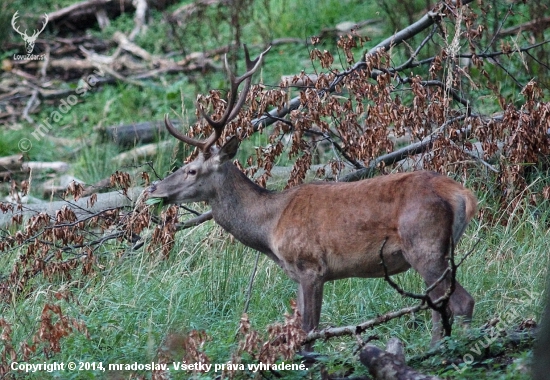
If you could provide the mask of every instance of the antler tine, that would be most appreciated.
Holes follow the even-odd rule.
[[[252,61],[250,58],[248,50],[246,44],[242,46],[244,46],[246,63],[247,68],[247,72],[240,77],[235,79],[235,82],[238,83],[242,82],[245,79],[252,76],[261,64],[264,56],[272,48],[270,46],[260,54],[257,58]]]
[[[15,31],[22,36],[25,36],[26,34],[26,29],[24,33],[20,32],[19,28],[16,24],[17,19],[19,18],[18,11],[16,11],[12,17],[12,26]]]
[[[204,151],[205,145],[205,141],[196,140],[181,133],[175,128],[171,122],[168,117],[168,114],[165,114],[165,118],[164,119],[166,128],[170,134],[179,140],[188,144],[192,146],[198,147],[199,149]]]
[[[237,115],[244,103],[250,87],[252,76],[260,66],[264,56],[271,48],[271,46],[264,51],[255,59],[251,61],[246,44],[244,46],[247,70],[242,76],[235,78],[229,67],[226,55],[225,62],[226,69],[230,78],[230,93],[226,109],[220,120],[214,121],[207,115],[203,109],[199,106],[199,111],[208,123],[213,127],[214,131],[206,140],[202,141],[189,137],[179,132],[172,124],[168,118],[168,114],[165,114],[165,125],[170,134],[179,140],[200,149],[205,155],[209,154],[210,147],[216,142],[221,135],[225,125]],[[245,84],[241,93],[237,100],[238,86],[245,80]]]
[[[238,113],[242,107],[246,99],[246,96],[249,90],[252,76],[261,65],[264,55],[272,48],[270,46],[258,56],[255,60],[251,61],[249,55],[246,45],[244,45],[245,55],[246,60],[247,72],[238,78],[233,79],[235,86],[235,94],[239,85],[243,80],[246,80],[243,89],[239,98],[236,104],[232,109],[227,121],[229,121],[236,117]]]
[[[244,46],[247,70],[242,76],[236,78],[230,69],[226,54],[225,59],[225,66],[230,78],[230,93],[225,112],[219,120],[215,121],[208,116],[202,108],[199,108],[202,115],[209,125],[213,127],[214,133],[204,142],[207,149],[217,141],[227,123],[233,119],[238,114],[246,99],[246,96],[250,87],[252,76],[260,66],[264,56],[271,48],[271,45],[254,60],[250,60],[249,53],[246,44]],[[237,101],[238,87],[245,80],[245,84]]]
[[[46,14],[44,14],[44,20],[43,25],[41,30],[39,31],[35,29],[35,31],[33,35],[34,37],[34,35],[38,36],[45,28],[46,27],[49,20],[49,16]]]

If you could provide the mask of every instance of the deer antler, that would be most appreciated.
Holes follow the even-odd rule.
[[[16,25],[16,21],[19,16],[18,15],[18,11],[16,11],[13,16],[11,22],[11,24],[14,30],[22,36],[25,37],[27,37],[26,33],[26,29],[23,33],[19,31],[19,27],[17,26]]]
[[[225,112],[220,119],[215,121],[210,118],[200,106],[199,107],[201,114],[214,131],[206,140],[202,141],[191,138],[177,131],[168,118],[168,114],[165,115],[165,125],[170,134],[181,141],[193,146],[198,147],[204,154],[208,154],[210,148],[220,137],[224,128],[232,119],[236,117],[245,102],[247,94],[250,88],[252,76],[260,66],[264,56],[271,48],[271,46],[264,51],[255,59],[251,61],[246,44],[244,47],[247,70],[242,76],[236,78],[229,68],[229,64],[227,60],[227,54],[225,57],[225,65],[230,81],[230,92]],[[244,80],[245,84],[239,96],[237,96],[239,86]]]
[[[40,31],[36,30],[35,31],[33,34],[34,35],[30,38],[38,36],[45,28],[49,20],[49,18],[47,14],[44,14],[44,20],[42,29]]]
[[[32,39],[40,34],[45,28],[49,20],[48,14],[44,14],[44,20],[43,24],[42,29],[38,30],[35,29],[35,30],[32,36],[28,36],[26,33],[26,28],[24,32],[20,32],[19,28],[16,24],[16,21],[19,16],[17,11],[16,11],[13,16],[11,22],[11,24],[14,30],[22,36],[25,40],[25,41],[28,39]]]

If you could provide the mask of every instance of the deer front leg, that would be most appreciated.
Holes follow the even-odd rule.
[[[302,317],[302,328],[307,333],[318,327],[321,312],[323,293],[323,282],[317,280],[315,281],[304,281],[300,282],[298,292],[298,305],[300,313]],[[308,352],[312,351],[313,343],[309,343],[304,346],[304,350]]]

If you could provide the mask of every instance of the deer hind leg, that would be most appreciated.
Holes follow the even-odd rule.
[[[471,320],[475,303],[473,297],[463,288],[459,282],[455,280],[455,288],[450,297],[448,305],[445,313],[449,323],[452,324],[453,320],[458,317],[461,323],[468,324]],[[423,278],[427,287],[431,286],[439,280],[448,266],[446,259],[442,255],[432,261],[422,261],[420,265],[418,261],[411,262],[411,265]],[[442,314],[438,311],[432,310],[432,336],[431,345],[433,346],[444,337],[444,328],[442,318]],[[439,282],[429,294],[430,299],[434,301],[445,295],[451,285],[451,277],[448,273],[443,280]]]
[[[413,231],[412,235],[406,232],[403,240],[404,244],[404,257],[409,263],[423,278],[427,287],[431,286],[438,281],[449,266],[446,256],[449,251],[450,237],[443,225],[442,228],[429,231]],[[474,299],[455,279],[455,289],[450,298],[446,312],[449,323],[452,323],[453,319],[459,317],[463,323],[468,323],[472,317],[474,306]],[[436,311],[432,311],[432,335],[431,346],[435,345],[444,335],[442,316],[440,312]],[[443,280],[439,282],[429,294],[430,299],[434,301],[445,295],[451,284],[451,277],[449,272]]]
[[[451,242],[451,235],[454,235],[454,240],[456,244],[465,227],[456,225],[453,211],[449,205],[442,204],[438,200],[426,205],[422,208],[413,208],[404,211],[403,216],[399,222],[398,230],[403,246],[403,255],[408,262],[423,278],[427,286],[431,286],[438,281],[449,266],[447,258]],[[466,323],[471,320],[474,306],[474,299],[456,280],[455,289],[450,298],[446,312],[449,323],[453,318],[460,317]],[[432,346],[444,336],[441,314],[433,310],[432,315],[433,326],[432,331]],[[439,282],[429,294],[430,299],[434,301],[443,296],[451,286],[451,277],[448,273],[443,280]]]
[[[462,325],[468,325],[472,318],[475,301],[471,295],[465,290],[459,282],[455,280],[455,291],[451,294],[447,308],[445,311],[449,322],[451,325],[455,319]],[[438,311],[432,310],[432,320],[433,324],[431,345],[434,346],[444,335],[444,328],[442,318],[442,314]],[[430,299],[435,300],[441,297],[447,292],[451,285],[451,278],[446,278],[430,294]],[[426,281],[427,286],[434,283],[435,279],[430,281]]]
[[[298,305],[300,313],[302,317],[302,327],[305,332],[309,332],[315,329],[319,324],[322,305],[323,291],[323,282],[316,280],[300,281],[298,292]],[[308,352],[312,351],[313,343],[309,343],[304,346],[304,350]]]

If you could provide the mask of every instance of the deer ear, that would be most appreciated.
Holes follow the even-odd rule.
[[[239,147],[240,143],[237,137],[233,136],[223,145],[218,154],[218,159],[220,163],[233,159],[235,156]]]

